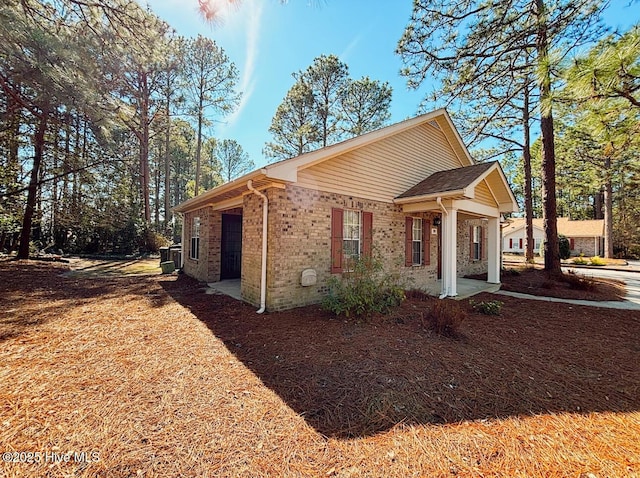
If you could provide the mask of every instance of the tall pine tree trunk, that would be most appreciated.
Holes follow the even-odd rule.
[[[149,98],[148,79],[146,73],[142,73],[142,89],[140,109],[141,116],[140,121],[141,130],[139,139],[140,143],[140,182],[141,192],[144,208],[144,219],[146,224],[151,223],[150,192],[149,147],[150,126],[149,115],[150,104],[149,106]]]
[[[166,125],[164,142],[165,140],[164,181],[164,226],[165,232],[169,232],[169,225],[171,222],[171,206],[170,195],[171,187],[170,174],[171,170],[170,155],[170,135],[171,131],[170,108],[170,96],[168,92],[165,107],[165,114],[167,123]],[[170,75],[167,75],[167,91],[170,91]]]
[[[198,128],[197,135],[196,158],[196,164],[195,187],[195,197],[199,194],[200,179],[201,171],[201,161],[202,139],[202,130],[204,118],[203,117],[203,98],[201,94],[198,113]]]
[[[34,151],[33,164],[28,191],[27,201],[24,214],[17,259],[28,259],[32,224],[35,211],[38,188],[39,175],[44,153],[45,139],[49,116],[49,106],[45,105],[42,109],[37,128],[34,134]]]
[[[562,274],[557,227],[556,182],[555,171],[554,127],[552,109],[551,84],[551,75],[549,62],[546,12],[544,0],[536,0],[536,12],[538,19],[538,27],[536,39],[536,47],[538,55],[541,114],[540,118],[542,146],[542,193],[545,240],[544,247],[544,270],[551,276],[558,276]]]
[[[534,245],[533,222],[532,178],[531,165],[530,134],[530,113],[529,96],[530,92],[528,79],[527,78],[524,93],[523,118],[524,146],[523,151],[524,173],[525,205],[526,239],[526,245],[525,256],[526,262],[533,263],[534,259]]]
[[[607,157],[605,160],[605,173],[604,196],[604,258],[613,258],[613,192],[611,172],[611,159]]]

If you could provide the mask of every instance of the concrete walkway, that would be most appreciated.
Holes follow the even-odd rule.
[[[492,293],[499,295],[504,295],[523,299],[544,301],[547,302],[556,302],[566,304],[580,305],[604,308],[627,310],[640,310],[640,304],[628,301],[629,300],[619,301],[595,301],[571,299],[565,299],[550,297],[532,295],[509,291],[498,290]]]

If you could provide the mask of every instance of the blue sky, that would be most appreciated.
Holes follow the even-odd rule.
[[[277,0],[243,0],[239,7],[223,10],[222,22],[211,26],[204,23],[197,11],[197,0],[148,0],[149,7],[183,36],[189,37],[201,34],[214,40],[223,48],[240,72],[239,91],[243,92],[243,98],[236,112],[215,125],[210,134],[220,139],[234,139],[240,143],[258,168],[270,161],[261,154],[264,143],[271,140],[268,129],[276,109],[293,83],[292,73],[305,69],[320,54],[334,54],[347,64],[352,79],[367,75],[372,79],[387,81],[393,88],[391,111],[393,123],[415,116],[421,100],[434,85],[423,84],[418,92],[406,89],[406,80],[398,74],[402,66],[399,56],[394,53],[398,41],[408,22],[412,7],[412,0],[292,0],[285,4]],[[631,24],[640,20],[638,5],[628,6],[629,0],[613,0],[613,5],[606,17],[607,24],[625,29]]]

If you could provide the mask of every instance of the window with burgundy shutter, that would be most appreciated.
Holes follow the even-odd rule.
[[[372,252],[372,247],[373,215],[371,212],[351,210],[346,210],[338,208],[333,208],[331,219],[331,256],[332,260],[331,273],[339,273],[344,272],[350,261],[357,258],[361,255],[370,256]]]
[[[473,261],[477,261],[481,260],[482,256],[482,226],[471,226],[470,231],[471,240],[470,243],[470,259]]]
[[[423,221],[423,232],[422,230],[423,238],[423,248],[422,265],[430,265],[430,254],[431,250],[430,245],[430,237],[431,237],[430,233],[431,221]]]
[[[338,208],[333,208],[331,216],[331,273],[338,273],[342,272],[343,244],[343,210]]]
[[[426,221],[421,218],[407,217],[405,219],[405,266],[409,267],[411,266],[426,265],[430,264],[430,236],[429,232],[430,222]]]

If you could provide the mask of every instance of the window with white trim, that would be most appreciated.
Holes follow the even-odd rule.
[[[477,261],[481,260],[481,252],[482,230],[482,226],[473,226],[473,251],[472,258]]]
[[[412,231],[412,259],[413,265],[419,265],[423,264],[423,222],[422,218],[413,218]]]
[[[192,220],[191,237],[190,258],[197,260],[199,259],[199,251],[200,229],[200,217],[194,217]]]
[[[350,210],[344,210],[343,217],[343,251],[344,263],[347,264],[352,260],[358,258],[361,253],[361,230],[362,228],[361,215],[360,211]]]
[[[541,238],[536,238],[534,239],[535,243],[535,247],[534,245],[535,251],[533,252],[539,251],[541,244]]]

